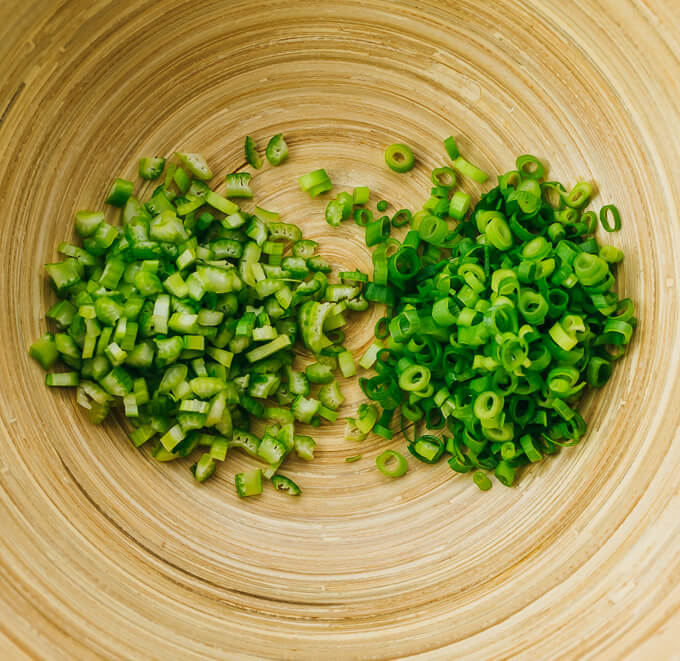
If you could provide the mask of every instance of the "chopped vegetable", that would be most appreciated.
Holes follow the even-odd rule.
[[[414,157],[413,153],[409,147],[403,144],[396,143],[389,146],[385,151],[385,161],[389,168],[398,173],[404,173],[410,171],[414,165]]]
[[[391,222],[393,227],[398,228],[411,223],[413,217],[411,211],[407,209],[401,209],[396,212],[392,217]]]
[[[374,279],[366,288],[366,300],[388,304],[388,316],[377,323],[374,334],[386,344],[373,343],[359,362],[363,368],[375,367],[377,375],[359,379],[364,394],[382,407],[382,414],[371,414],[372,431],[389,439],[394,435],[389,423],[398,409],[410,453],[424,463],[437,463],[445,453],[454,472],[474,472],[474,481],[483,491],[492,485],[484,471],[493,471],[501,484],[512,486],[522,465],[534,463],[563,446],[576,445],[587,429],[575,407],[586,386],[601,387],[611,375],[613,362],[623,354],[637,324],[630,299],[620,300],[612,290],[615,280],[611,269],[623,253],[588,236],[594,229],[594,213],[582,211],[593,193],[592,185],[581,181],[569,192],[554,182],[541,183],[545,169],[537,158],[525,154],[517,159],[516,169],[500,176],[498,186],[483,196],[467,221],[470,196],[457,190],[449,201],[446,187],[456,180],[449,168],[436,168],[431,179],[436,185],[424,207],[412,217],[412,228],[401,243],[389,237],[386,245],[376,222],[367,224],[366,245],[378,245],[373,254]],[[488,176],[461,157],[451,138],[445,142],[456,170],[482,184]],[[617,208],[609,204],[599,214],[607,231],[621,226]],[[358,419],[348,419],[347,438],[360,438],[366,430]],[[418,433],[420,425],[439,435]],[[447,215],[460,221],[451,228]],[[545,202],[557,191],[558,201]]]
[[[363,186],[361,187],[355,187],[353,190],[353,204],[358,205],[365,204],[368,202],[370,195],[370,188]]]
[[[271,165],[276,166],[280,165],[288,158],[289,152],[288,147],[284,139],[282,134],[277,134],[270,139],[267,145],[265,154],[267,159]]]
[[[247,161],[250,165],[256,169],[262,168],[263,161],[257,150],[254,140],[251,136],[246,136],[245,141],[245,156]]]
[[[376,465],[381,472],[388,477],[394,478],[403,476],[408,471],[408,464],[403,455],[396,451],[390,449],[385,451],[376,458]]]
[[[301,189],[305,192],[309,193],[311,197],[315,197],[332,189],[332,184],[325,170],[323,169],[318,169],[300,177],[299,176],[298,182]]]
[[[152,180],[158,178],[162,173],[165,167],[165,159],[161,157],[144,157],[139,160],[138,169],[138,173],[141,178],[147,180]]]
[[[479,470],[474,472],[473,476],[473,480],[480,490],[486,491],[492,488],[492,482],[484,472]]]
[[[253,194],[250,188],[250,183],[251,175],[247,172],[237,172],[226,175],[226,191],[225,196],[228,198],[238,197],[239,198],[252,198]]]
[[[59,353],[52,334],[47,333],[38,340],[32,344],[29,350],[30,356],[36,360],[41,365],[44,370],[48,370],[56,363],[59,358]]]
[[[453,168],[462,174],[462,175],[467,177],[478,183],[485,183],[488,178],[488,174],[467,161],[459,155],[458,157],[453,160]]]
[[[192,465],[191,469],[197,482],[201,483],[203,482],[213,475],[216,469],[216,462],[210,453],[204,453],[201,457],[198,462]]]
[[[609,204],[601,208],[600,213],[600,218],[602,226],[607,232],[611,232],[618,231],[621,226],[621,221],[618,209],[615,205]],[[613,224],[609,224],[609,216],[610,214],[613,220]]]
[[[262,471],[259,467],[258,469],[236,474],[235,479],[235,485],[238,496],[242,498],[256,495],[260,495],[263,491]]]
[[[119,178],[114,180],[105,202],[114,206],[123,207],[132,193],[134,186],[133,182]]]
[[[455,160],[459,156],[459,152],[456,141],[453,136],[448,136],[444,141],[445,149],[448,155],[451,160]]]
[[[299,495],[301,491],[297,484],[288,478],[282,475],[278,474],[272,477],[272,485],[279,491],[285,492],[289,495],[295,496]]]
[[[203,156],[195,153],[190,153],[176,152],[176,155],[188,172],[199,180],[208,180],[212,178],[212,172]]]
[[[120,409],[134,428],[129,437],[137,448],[152,441],[152,455],[161,462],[189,456],[199,447],[207,448],[191,468],[197,483],[207,480],[216,470],[216,461],[225,461],[229,447],[237,447],[265,465],[264,470],[243,474],[237,481],[242,496],[261,492],[262,474],[277,488],[296,496],[301,490],[291,481],[276,474],[292,450],[307,461],[313,460],[315,444],[310,436],[295,434],[295,420],[316,424],[337,419],[337,410],[344,400],[334,375],[339,363],[321,352],[334,350],[341,358],[343,375],[353,372],[352,354],[341,346],[346,310],[365,309],[360,294],[366,276],[347,273],[345,284],[327,284],[331,266],[316,253],[319,244],[303,237],[299,227],[278,221],[278,214],[258,208],[252,216],[202,182],[213,175],[205,159],[197,154],[177,153],[180,163],[169,163],[166,180],[144,203],[132,195],[132,183],[116,179],[108,202],[124,206],[122,228],[111,226],[100,212],[79,210],[74,221],[84,247],[63,243],[58,247],[64,261],[45,266],[60,300],[47,315],[57,328],[32,344],[28,353],[47,371],[60,362],[72,370],[50,372],[44,381],[51,387],[78,387],[77,398],[93,423],[101,424],[111,410]],[[293,344],[298,338],[315,349],[319,359],[303,373],[293,370]],[[226,176],[226,196],[252,198],[249,173],[239,172]],[[269,418],[279,425],[259,438],[248,431],[251,418]],[[156,159],[141,159],[139,169],[146,178],[159,177],[166,162]],[[345,215],[352,213],[353,197],[343,192],[336,198]],[[277,137],[271,144],[282,161],[285,142]],[[316,396],[310,396],[310,381],[325,385]],[[290,247],[293,256],[282,257]],[[207,204],[218,212],[204,211]]]

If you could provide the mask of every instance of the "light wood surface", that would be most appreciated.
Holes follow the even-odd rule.
[[[476,1],[288,0],[210,1],[4,0],[0,6],[0,208],[2,212],[0,315],[0,658],[5,659],[451,659],[680,659],[680,446],[679,321],[680,3],[676,0]],[[453,132],[468,158],[491,172],[506,171],[519,153],[532,152],[548,160],[552,177],[570,184],[583,176],[599,183],[598,203],[618,202],[624,229],[610,240],[627,252],[619,286],[636,302],[641,322],[629,353],[606,388],[585,403],[591,431],[585,442],[530,470],[516,488],[480,493],[468,478],[412,461],[404,479],[389,481],[375,470],[374,457],[382,448],[403,444],[371,438],[360,447],[343,441],[339,423],[320,431],[318,460],[310,464],[291,459],[289,473],[305,490],[298,500],[271,491],[243,502],[235,496],[232,475],[251,463],[235,453],[209,484],[195,486],[185,464],[161,465],[130,445],[119,423],[91,427],[70,393],[48,392],[25,349],[45,328],[44,311],[52,299],[40,266],[55,257],[55,244],[72,236],[72,212],[101,204],[112,175],[134,176],[137,157],[184,149],[205,152],[218,176],[243,164],[242,137],[251,133],[261,143],[281,129],[290,140],[290,162],[258,172],[252,185],[261,203],[304,227],[337,266],[369,265],[369,255],[353,224],[331,232],[322,220],[323,201],[312,202],[296,188],[297,175],[324,166],[337,186],[365,185],[400,206],[416,206],[425,198],[430,168],[444,163],[441,139]],[[419,166],[407,176],[390,173],[381,161],[384,146],[397,140],[413,145]],[[348,344],[358,350],[368,344],[375,312],[353,322]],[[360,399],[355,386],[343,411],[350,412]],[[347,465],[343,458],[361,452],[364,459]]]

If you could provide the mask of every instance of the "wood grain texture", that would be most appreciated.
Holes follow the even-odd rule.
[[[474,1],[292,0],[207,1],[5,0],[0,5],[0,208],[3,212],[0,334],[5,351],[0,366],[0,657],[4,659],[597,659],[680,659],[680,447],[679,316],[680,4],[675,0]],[[485,495],[445,466],[414,465],[404,479],[390,482],[375,471],[373,457],[389,443],[372,437],[360,449],[343,441],[340,425],[325,427],[313,465],[291,460],[289,474],[305,488],[299,500],[273,492],[241,503],[233,492],[233,474],[250,463],[235,455],[204,488],[193,484],[185,464],[161,465],[132,447],[115,421],[99,429],[90,426],[68,393],[48,392],[25,347],[45,329],[44,312],[52,299],[40,266],[54,257],[56,243],[71,236],[74,210],[100,205],[113,175],[134,176],[137,157],[183,148],[204,152],[219,175],[242,164],[242,136],[252,133],[260,142],[282,129],[290,141],[290,162],[258,172],[253,185],[260,202],[303,226],[337,266],[367,265],[370,258],[354,226],[330,232],[321,217],[322,201],[312,202],[296,188],[297,175],[323,165],[338,185],[364,184],[401,206],[422,202],[430,168],[443,163],[442,137],[456,134],[464,154],[490,172],[505,171],[519,153],[532,152],[548,160],[552,177],[569,183],[584,177],[599,183],[597,203],[618,202],[624,229],[610,240],[627,252],[619,286],[635,300],[642,321],[629,353],[604,390],[585,402],[591,432],[583,444],[533,468],[514,490],[497,486]],[[383,146],[398,140],[413,145],[419,166],[407,176],[388,172],[382,162]],[[353,322],[348,344],[358,350],[369,342],[374,313]],[[344,410],[351,411],[360,398],[355,386]],[[343,458],[359,451],[365,459],[348,465]]]

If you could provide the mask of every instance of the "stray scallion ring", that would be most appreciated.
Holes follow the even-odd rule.
[[[563,194],[563,198],[566,205],[570,207],[579,209],[582,208],[588,204],[593,193],[593,186],[588,182],[583,182],[583,181],[576,184],[568,194]]]
[[[601,207],[599,216],[603,229],[608,232],[612,232],[620,230],[621,226],[621,220],[618,208],[612,204]],[[613,226],[609,221],[610,214],[613,220]]]
[[[518,157],[516,161],[516,168],[523,178],[535,179],[538,180],[543,178],[545,171],[543,164],[534,155],[526,154]]]
[[[463,191],[456,191],[451,198],[449,205],[449,216],[459,221],[463,219],[469,209],[471,200],[471,196]]]
[[[452,163],[454,169],[461,173],[462,175],[467,177],[480,184],[485,182],[488,178],[488,174],[465,159],[459,156]]]
[[[390,449],[388,449],[376,457],[376,465],[381,472],[388,477],[395,478],[403,476],[408,471],[408,464],[404,456],[398,452]]]
[[[453,169],[447,166],[436,168],[432,171],[431,176],[432,183],[436,186],[449,189],[456,185],[456,175]]]
[[[440,438],[432,435],[424,435],[416,438],[414,442],[409,444],[408,448],[411,454],[422,462],[432,464],[436,463],[441,457],[445,450],[444,444]],[[432,428],[429,424],[428,427]]]
[[[455,140],[452,136],[448,136],[444,141],[444,146],[447,153],[449,157],[452,161],[456,159],[459,155],[459,151]]]
[[[435,245],[443,242],[449,232],[449,228],[444,220],[434,215],[427,215],[421,222],[418,231],[422,240]]]
[[[401,227],[410,223],[413,217],[411,211],[407,209],[400,209],[393,215],[391,220],[392,226],[396,228]]]
[[[355,223],[361,227],[366,227],[373,219],[373,215],[370,209],[362,208],[354,209],[353,216]]]
[[[410,171],[414,165],[414,156],[412,151],[406,144],[396,143],[389,146],[385,151],[385,161],[389,168],[398,173],[404,173]]]
[[[390,230],[390,226],[389,217],[384,216],[376,220],[369,222],[365,227],[365,237],[366,245],[370,247],[384,241],[389,236]]]
[[[492,485],[491,481],[488,477],[484,472],[478,470],[473,473],[473,480],[480,490],[485,491],[491,489]]]

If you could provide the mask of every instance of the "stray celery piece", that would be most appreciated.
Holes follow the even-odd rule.
[[[191,467],[192,472],[197,482],[201,483],[203,482],[213,475],[216,469],[216,464],[214,459],[210,453],[204,453],[196,464]]]
[[[299,177],[298,182],[302,191],[309,193],[311,197],[316,197],[319,195],[332,189],[332,184],[325,170],[323,169],[318,169]]]
[[[279,220],[280,216],[279,212],[270,211],[262,208],[256,205],[255,210],[255,215],[263,221],[268,223],[269,222],[275,222]]]
[[[260,468],[241,473],[237,473],[235,477],[235,485],[238,496],[242,498],[261,494],[263,490],[262,471]]]
[[[247,161],[253,168],[258,169],[262,167],[263,161],[262,157],[259,154],[253,138],[250,136],[246,136],[245,141],[245,156]]]
[[[239,211],[239,206],[213,191],[209,191],[205,196],[205,200],[207,204],[220,211],[228,216],[235,214]]]
[[[82,237],[88,237],[93,235],[105,220],[105,216],[103,212],[97,212],[86,210],[81,210],[76,212],[75,217],[75,228],[78,234]]]
[[[191,184],[191,180],[184,169],[181,167],[177,167],[173,174],[173,180],[175,184],[179,190],[181,194],[185,194],[188,190]]]
[[[226,175],[226,191],[225,196],[228,198],[232,197],[245,198],[252,198],[253,194],[250,188],[250,183],[251,175],[247,172],[237,172]]]
[[[344,351],[338,355],[338,364],[343,377],[348,378],[356,375],[356,366],[354,361],[353,354],[349,351]]]
[[[284,492],[289,495],[296,496],[300,494],[301,490],[298,485],[289,478],[282,475],[277,474],[272,476],[271,481],[276,490]]]
[[[79,372],[63,372],[61,373],[52,373],[46,374],[45,381],[45,385],[52,387],[73,387],[79,384]]]
[[[138,173],[141,178],[147,180],[152,180],[158,178],[162,173],[165,167],[165,159],[161,157],[144,157],[139,160],[138,167]]]
[[[288,158],[289,152],[287,144],[284,139],[282,134],[276,134],[270,139],[266,148],[266,157],[270,164],[276,166],[280,165]]]
[[[202,155],[195,153],[176,152],[175,154],[185,168],[196,178],[200,180],[208,180],[212,178],[213,174],[205,159]]]
[[[382,344],[377,342],[373,342],[368,348],[362,357],[359,361],[359,366],[365,369],[370,369],[375,363],[377,359],[377,355],[379,351],[383,348]]]
[[[53,335],[49,333],[45,333],[42,337],[32,344],[29,350],[29,355],[38,362],[44,370],[48,370],[55,364],[58,359],[59,355]]]
[[[105,200],[107,204],[118,207],[123,207],[131,195],[134,188],[133,182],[120,178],[114,179],[114,181]]]
[[[300,458],[306,461],[312,461],[314,458],[314,451],[317,444],[311,436],[295,434],[294,441],[295,451]]]

